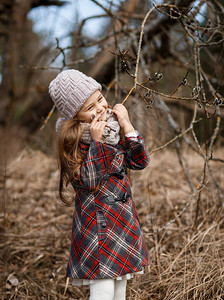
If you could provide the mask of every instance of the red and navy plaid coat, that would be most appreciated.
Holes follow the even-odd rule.
[[[135,139],[126,137],[124,142],[120,141],[116,146],[113,146],[93,140],[90,145],[84,144],[80,145],[86,156],[81,166],[80,181],[72,184],[76,192],[71,241],[71,247],[67,270],[67,276],[72,278],[87,279],[100,279],[113,278],[140,271],[148,264],[148,256],[135,206],[132,198],[129,180],[127,173],[127,168],[138,170],[145,168],[149,161],[145,148],[143,139],[140,135]]]

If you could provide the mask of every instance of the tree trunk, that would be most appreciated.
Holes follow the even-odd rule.
[[[14,112],[14,108],[19,95],[17,90],[16,79],[17,78],[16,73],[18,73],[19,65],[20,53],[19,52],[21,40],[23,33],[24,26],[26,22],[26,16],[29,11],[33,8],[40,6],[54,5],[61,6],[67,2],[63,1],[45,0],[46,1],[36,0],[1,0],[0,7],[0,36],[1,46],[2,54],[1,52],[2,60],[1,73],[2,77],[0,89],[0,124],[7,124],[11,119]]]
[[[16,91],[15,78],[16,68],[18,68],[18,51],[17,51],[25,19],[26,19],[26,14],[30,7],[30,1],[24,1],[22,0],[18,1],[14,0],[10,1],[6,0],[3,0],[2,7],[0,14],[0,20],[2,29],[1,33],[2,43],[2,81],[0,89],[0,96],[1,100],[0,105],[0,123],[7,123],[11,117],[16,97]]]

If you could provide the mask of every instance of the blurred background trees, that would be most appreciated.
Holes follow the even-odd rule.
[[[157,145],[161,143],[155,139],[160,131],[159,139],[169,138],[173,134],[173,130],[178,132],[186,128],[191,120],[191,115],[195,102],[198,103],[197,113],[204,118],[200,125],[195,125],[201,141],[209,139],[215,126],[217,113],[222,117],[223,97],[223,1],[192,1],[188,0],[170,1],[155,3],[147,0],[105,1],[90,0],[96,7],[101,8],[102,13],[88,17],[77,22],[78,4],[74,16],[74,28],[70,28],[70,43],[63,47],[60,40],[53,42],[53,37],[48,43],[44,38],[33,31],[33,22],[27,17],[29,12],[41,6],[45,7],[53,5],[58,7],[58,11],[70,2],[45,0],[10,1],[2,0],[0,6],[1,89],[0,116],[1,125],[20,124],[33,133],[39,127],[50,110],[52,105],[47,92],[49,81],[60,71],[67,68],[77,68],[87,73],[103,84],[110,100],[112,105],[116,102],[122,102],[131,88],[134,81],[133,76],[135,72],[137,55],[139,50],[138,80],[145,83],[145,87],[139,87],[134,89],[127,104],[131,109],[133,118],[140,130],[154,128],[154,141]],[[101,28],[96,36],[90,36],[84,28],[87,23],[94,20],[101,20]],[[140,50],[139,40],[142,22],[150,8],[151,12],[146,21]],[[150,119],[150,124],[146,126],[146,119]],[[150,107],[147,111],[144,106]],[[158,116],[161,121],[158,125]],[[172,115],[167,114],[168,109]]]
[[[41,37],[34,33],[32,28],[33,24],[27,17],[27,15],[30,10],[42,5],[56,5],[61,6],[65,2],[55,1],[12,1],[2,0],[0,6],[0,34],[1,66],[0,70],[1,74],[1,84],[0,95],[1,99],[0,106],[0,120],[1,124],[11,124],[12,121],[20,121],[24,116],[29,108],[36,105],[34,97],[33,99],[33,88],[38,90],[37,86],[32,87],[34,74],[31,68],[41,63],[44,64],[49,58],[49,54],[50,46],[44,46]],[[43,92],[40,87],[39,93]],[[44,89],[44,93],[46,93],[46,86]],[[41,104],[39,108],[41,112]]]
[[[147,0],[104,1],[88,0],[91,4],[100,9],[101,14],[93,12],[86,18],[81,18],[78,1],[29,0],[25,1],[12,1],[2,0],[0,7],[0,47],[1,51],[0,124],[4,126],[16,126],[24,128],[28,134],[38,133],[53,105],[48,94],[48,84],[62,69],[75,68],[85,72],[103,84],[105,94],[112,106],[116,103],[124,101],[130,113],[133,123],[144,135],[151,149],[159,147],[173,139],[178,143],[181,137],[185,144],[196,150],[202,146],[209,150],[211,154],[205,154],[211,158],[212,147],[215,143],[222,145],[223,125],[221,121],[223,117],[223,74],[223,38],[224,12],[223,1],[197,1],[185,0],[152,2]],[[33,31],[33,23],[29,17],[29,12],[41,6],[45,8],[51,6],[58,7],[58,11],[72,3],[74,10],[74,23],[69,27],[66,45],[56,34],[49,39]],[[88,22],[101,21],[96,35],[90,33],[85,29]],[[49,131],[55,125],[45,127],[45,133],[50,137]]]

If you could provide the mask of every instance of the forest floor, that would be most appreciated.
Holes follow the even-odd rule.
[[[198,154],[188,149],[182,150],[188,165],[187,169],[192,180],[191,185],[199,189],[195,192],[191,190],[189,182],[185,175],[174,151],[165,149],[152,154],[150,164],[145,170],[132,172],[132,190],[150,256],[150,267],[146,269],[144,275],[139,275],[128,282],[127,295],[127,300],[136,299],[224,299],[224,224],[223,211],[216,186],[206,170],[205,183],[201,188],[198,184],[203,171],[204,162]],[[67,282],[65,275],[67,261],[69,253],[73,206],[64,206],[59,199],[57,191],[59,173],[55,157],[27,147],[22,150],[22,145],[16,145],[13,154],[6,162],[2,161],[1,174],[1,201],[0,230],[0,299],[78,299],[87,300],[89,294],[88,287],[72,287],[71,282]],[[212,161],[210,163],[217,181],[224,191],[224,170],[222,162]],[[224,149],[217,149],[213,155],[223,159]],[[73,196],[70,189],[68,195]]]

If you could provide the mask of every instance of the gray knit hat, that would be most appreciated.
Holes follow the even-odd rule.
[[[60,72],[55,79],[50,82],[49,89],[49,93],[51,97],[57,108],[65,119],[70,119],[74,117],[81,108],[86,101],[94,92],[98,90],[102,90],[102,86],[96,81],[92,78],[87,76],[81,72],[73,69],[67,70]]]

